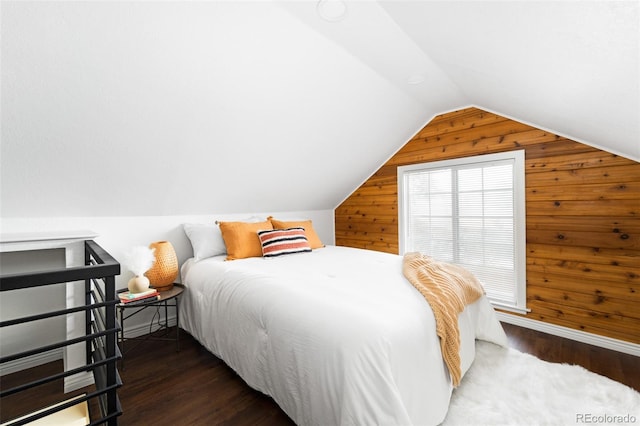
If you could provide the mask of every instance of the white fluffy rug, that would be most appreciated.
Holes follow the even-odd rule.
[[[631,388],[578,366],[545,362],[531,355],[478,340],[476,347],[477,357],[458,388],[454,390],[448,415],[443,424],[447,426],[460,425],[593,425],[640,425],[640,394]]]

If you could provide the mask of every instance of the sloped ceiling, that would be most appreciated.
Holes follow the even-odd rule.
[[[0,213],[2,217],[67,216],[130,216],[333,209],[434,115],[473,104],[634,159],[640,158],[640,112],[638,24],[638,2],[376,2],[370,1],[346,2],[346,15],[335,23],[318,17],[318,2],[54,2],[4,1],[0,4],[2,57]]]
[[[383,7],[398,24],[462,91],[472,103],[636,160],[640,158],[640,1],[497,1],[493,2],[473,1],[469,2],[383,2]]]

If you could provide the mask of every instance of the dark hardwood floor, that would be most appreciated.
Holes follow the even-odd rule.
[[[612,379],[640,391],[640,358],[635,356],[582,343],[556,336],[509,324],[501,323],[508,337],[510,346],[522,352],[529,353],[545,361],[580,365],[589,370]]]
[[[292,421],[280,409],[272,399],[250,388],[231,369],[201,346],[187,333],[181,332],[180,351],[176,352],[174,345],[155,341],[146,342],[127,353],[125,368],[120,371],[124,384],[119,393],[124,413],[119,419],[120,425],[293,425]],[[592,346],[508,324],[503,324],[511,346],[523,352],[527,352],[547,361],[581,365],[590,370],[618,381],[640,391],[640,358]],[[36,393],[31,392],[19,397],[11,396],[2,399],[0,407],[0,419],[4,421],[27,413],[36,403],[45,405],[61,398],[62,383],[58,382],[43,387]],[[2,377],[0,383],[1,388],[7,388],[29,380],[38,371],[61,371],[63,362],[56,362]]]

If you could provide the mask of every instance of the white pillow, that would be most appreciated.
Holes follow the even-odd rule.
[[[193,248],[194,258],[197,261],[214,256],[226,254],[226,248],[219,226],[216,224],[203,224],[185,223],[183,226],[185,233],[189,239]]]

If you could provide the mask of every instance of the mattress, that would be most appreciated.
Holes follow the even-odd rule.
[[[224,262],[224,256],[185,262],[181,272],[186,289],[181,302],[181,326],[240,375],[252,387],[272,397],[298,425],[433,425],[441,423],[446,415],[453,387],[441,354],[432,311],[425,299],[402,275],[402,256],[332,245],[309,253],[294,254],[275,258],[252,258]],[[459,317],[462,374],[470,367],[475,355],[475,338],[506,346],[506,337],[487,298],[483,297],[463,310]]]

